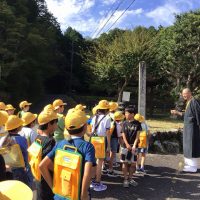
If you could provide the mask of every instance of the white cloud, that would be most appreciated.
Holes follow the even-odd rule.
[[[83,24],[87,23],[91,23],[87,25],[89,29],[89,26],[93,27],[95,22],[96,21],[91,19],[85,20],[82,15],[87,16],[84,14],[88,12],[87,11],[95,5],[95,0],[58,0],[60,1],[54,0],[46,0],[47,6],[49,10],[57,19],[61,26],[61,29],[64,30],[69,26],[71,26],[77,30],[80,31],[84,30],[85,31],[86,27],[84,28],[85,25]]]
[[[151,11],[147,13],[146,14],[147,17],[153,19],[153,20],[157,26],[162,25],[166,26],[171,25],[172,25],[175,19],[175,14],[178,14],[187,9],[188,11],[188,8],[192,10],[193,4],[190,0],[175,0],[177,1],[171,0],[166,0],[164,4],[164,5],[158,7]]]
[[[102,3],[105,5],[109,5],[114,3],[118,0],[102,0]]]

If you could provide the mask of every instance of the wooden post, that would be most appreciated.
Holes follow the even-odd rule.
[[[139,84],[138,101],[138,113],[139,113],[145,117],[146,119],[146,63],[143,61],[142,60],[139,64]]]

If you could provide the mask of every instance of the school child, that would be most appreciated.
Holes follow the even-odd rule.
[[[52,106],[53,104],[53,108],[56,113],[57,113],[58,117],[58,122],[57,126],[58,124],[57,128],[54,133],[54,138],[56,142],[58,142],[64,139],[64,118],[65,116],[63,114],[64,110],[64,106],[68,104],[66,103],[64,103],[61,99],[57,99],[53,102]]]
[[[21,110],[21,111],[18,112],[18,116],[21,118],[24,113],[29,111],[30,107],[31,104],[32,106],[32,103],[30,103],[27,101],[24,101],[20,102],[19,106]]]
[[[55,141],[53,137],[53,134],[57,127],[57,119],[58,117],[56,113],[51,109],[45,109],[47,110],[43,110],[38,116],[38,122],[39,126],[38,129],[40,129],[40,134],[36,137],[36,141],[40,141],[40,143],[42,147],[42,159],[52,150],[55,145]],[[37,192],[37,200],[53,200],[53,197],[54,195],[52,191],[52,187],[49,187],[49,186],[46,181],[42,176],[40,182],[38,181],[36,182]],[[52,171],[50,176],[53,177],[53,173]]]
[[[137,159],[136,152],[136,146],[134,146],[134,143],[138,132],[142,130],[141,125],[138,121],[134,120],[134,116],[137,112],[135,107],[131,105],[130,105],[126,108],[125,109],[125,115],[126,121],[124,121],[122,128],[122,135],[124,143],[122,146],[121,150],[121,154],[122,168],[124,176],[123,188],[124,187],[129,187],[129,184],[135,186],[137,186],[137,182],[133,180],[133,174],[135,171],[136,163]]]
[[[109,154],[110,152],[110,138],[111,140],[110,129],[111,121],[109,115],[108,117],[109,106],[109,102],[106,100],[101,100],[96,107],[97,108],[97,112],[95,116],[93,118],[91,123],[92,125],[92,135],[102,136],[105,137],[106,145],[106,153]],[[104,163],[104,159],[102,158],[98,158],[97,161],[96,179],[92,182],[92,186],[95,191],[103,191],[107,189],[107,186],[101,183],[101,175],[102,167]]]
[[[137,146],[137,152],[138,154],[136,168],[136,173],[145,173],[144,167],[145,163],[145,158],[148,151],[148,141],[150,134],[150,132],[148,126],[145,121],[144,117],[142,115],[138,114],[136,114],[133,118],[141,123],[142,131],[137,133],[137,136],[135,142],[135,146]],[[141,163],[139,166],[139,162],[141,156]]]
[[[37,114],[34,114],[30,112],[27,112],[22,115],[23,125],[22,129],[19,133],[19,135],[20,135],[26,138],[27,140],[27,141],[29,147],[35,140],[37,136],[37,134],[34,130],[34,128],[36,124]]]
[[[30,188],[32,185],[32,180],[29,180],[27,173],[28,165],[29,167],[28,160],[27,143],[26,139],[18,134],[21,129],[23,124],[23,120],[18,117],[19,116],[14,115],[10,115],[8,118],[8,119],[5,124],[5,130],[8,131],[9,136],[12,141],[19,145],[21,151],[23,156],[24,164],[25,162],[25,167],[19,167],[11,168],[11,170],[13,174],[13,179],[21,181],[28,185]]]
[[[110,109],[109,110],[109,115],[111,119],[111,126],[110,133],[112,136],[112,133],[114,129],[115,125],[114,127],[114,114],[116,110],[117,112],[118,108],[118,103],[114,102],[109,102]],[[115,145],[116,141],[118,143],[117,148],[117,152],[115,152],[115,157],[113,159],[113,167],[117,167],[121,166],[117,163],[116,153],[119,153],[119,148],[120,148],[118,140],[115,139],[117,138],[113,138],[111,135],[111,151],[112,151],[113,144],[115,147],[116,143]]]
[[[88,190],[90,185],[91,177],[91,173],[93,166],[95,166],[96,162],[95,157],[95,152],[94,148],[92,144],[88,142],[83,140],[82,138],[86,131],[87,127],[87,118],[85,112],[80,110],[77,110],[73,109],[75,110],[69,112],[66,117],[65,120],[65,127],[70,135],[71,135],[71,139],[67,140],[65,139],[58,143],[56,145],[52,151],[43,159],[40,165],[40,170],[43,176],[51,189],[53,185],[53,181],[51,176],[50,173],[54,166],[54,162],[55,154],[57,149],[63,149],[65,145],[75,146],[82,155],[83,157],[83,170],[81,187],[80,192],[81,199],[84,200],[89,199],[89,194]],[[54,197],[55,200],[62,200],[66,199],[66,198],[56,195]]]
[[[4,102],[0,102],[0,110],[5,110],[6,106]]]
[[[6,106],[5,110],[8,114],[9,115],[14,115],[14,113],[16,109],[10,104],[9,104],[7,105]]]
[[[116,111],[114,114],[113,118],[114,120],[112,126],[113,126],[113,130],[111,134],[111,149],[110,153],[109,168],[107,175],[111,177],[115,177],[118,176],[114,173],[113,168],[113,162],[116,157],[116,154],[118,149],[118,145],[120,142],[121,146],[123,143],[121,131],[122,130],[122,126],[121,122],[124,120],[125,116],[120,111]]]

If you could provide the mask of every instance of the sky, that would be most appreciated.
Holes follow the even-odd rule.
[[[48,9],[54,16],[60,24],[63,33],[69,26],[81,33],[85,37],[89,37],[93,38],[98,37],[103,33],[115,28],[126,29],[132,29],[137,26],[141,25],[147,27],[152,26],[157,27],[161,25],[166,27],[172,25],[175,19],[175,14],[178,14],[192,10],[200,9],[200,0],[46,0],[47,5]]]

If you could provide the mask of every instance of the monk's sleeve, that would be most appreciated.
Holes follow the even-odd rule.
[[[195,117],[194,115],[195,119],[196,117],[197,125],[200,126],[200,102],[197,100],[195,100],[194,103],[194,111]]]

